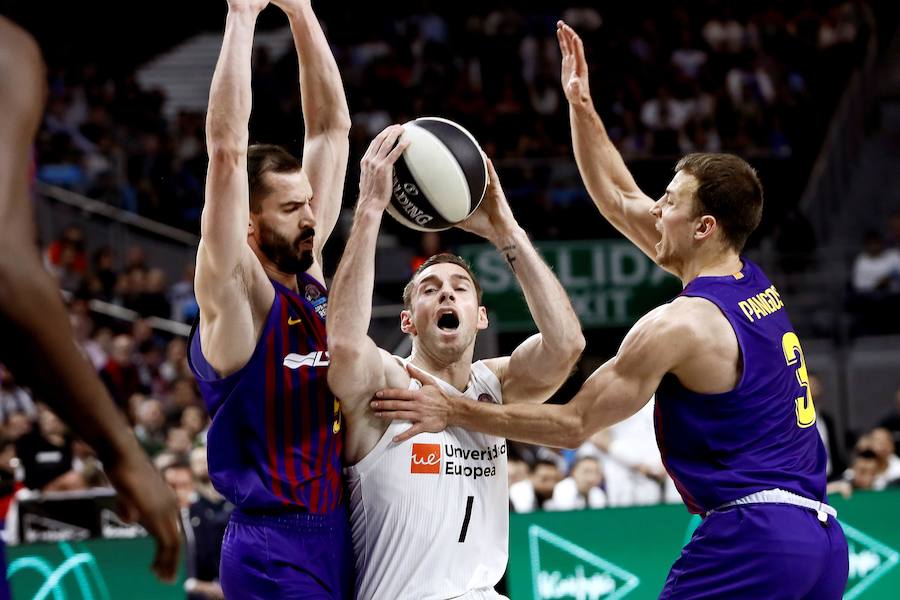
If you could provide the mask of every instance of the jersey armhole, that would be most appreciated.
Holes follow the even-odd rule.
[[[744,385],[746,374],[748,370],[745,348],[746,347],[742,332],[736,325],[731,317],[714,298],[702,293],[687,291],[689,292],[682,292],[681,296],[699,298],[704,299],[718,309],[720,313],[726,320],[734,333],[738,345],[741,373],[737,383],[731,390],[715,394],[702,394],[688,389],[681,383],[682,387],[695,394],[712,397],[735,393],[737,391],[742,389]]]
[[[198,316],[194,323],[188,339],[187,359],[190,368],[198,380],[207,383],[222,383],[231,381],[240,377],[257,358],[258,354],[263,351],[261,343],[273,328],[276,321],[271,317],[279,301],[279,293],[275,289],[275,296],[266,317],[266,321],[262,331],[251,354],[246,363],[233,373],[223,377],[209,364],[203,352],[199,325],[202,315]]]

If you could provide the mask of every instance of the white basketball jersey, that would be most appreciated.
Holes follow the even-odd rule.
[[[370,453],[355,465],[344,469],[350,494],[351,528],[356,561],[356,597],[361,600],[399,599],[432,600],[455,598],[501,598],[492,589],[505,572],[508,550],[508,511],[507,452],[505,439],[451,427],[438,434],[424,433],[397,445],[391,439],[411,426],[408,421],[394,421]],[[482,361],[473,364],[465,396],[474,401],[501,403],[501,384],[494,374]],[[458,395],[458,391],[444,381],[437,381],[445,391]],[[420,383],[413,379],[409,389],[419,389]]]

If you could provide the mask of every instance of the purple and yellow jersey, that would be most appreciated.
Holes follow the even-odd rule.
[[[327,386],[328,355],[325,322],[327,294],[323,286],[308,274],[298,275],[300,296],[274,280],[275,298],[252,356],[241,369],[223,378],[219,376],[204,358],[196,324],[190,336],[188,358],[212,420],[208,435],[208,461],[210,477],[216,489],[232,503],[243,510],[268,512],[293,509],[319,514],[333,512],[343,501],[341,450],[343,442],[339,404]]]
[[[826,453],[815,425],[816,415],[809,387],[807,370],[802,351],[778,292],[758,266],[743,258],[743,270],[730,276],[699,277],[688,284],[680,295],[704,298],[716,305],[729,321],[737,337],[742,359],[742,376],[733,391],[719,394],[699,394],[685,389],[674,375],[666,374],[656,393],[655,418],[656,436],[663,460],[689,510],[694,513],[702,513],[757,491],[780,488],[811,499],[825,501]]]

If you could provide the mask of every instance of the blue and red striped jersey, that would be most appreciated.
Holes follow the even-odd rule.
[[[221,378],[204,358],[198,327],[194,327],[190,337],[188,359],[212,420],[207,439],[209,473],[215,488],[236,506],[244,510],[270,511],[297,509],[312,513],[329,513],[342,505],[343,493],[341,452],[343,442],[339,404],[327,386],[328,355],[325,322],[328,296],[325,288],[310,275],[298,275],[300,295],[274,281],[275,298],[252,356],[240,370]]]
[[[809,389],[808,373],[799,341],[789,320],[779,293],[757,265],[743,258],[743,270],[730,276],[699,277],[688,284],[680,295],[704,298],[716,305],[731,324],[739,344],[743,366],[739,382],[732,391],[719,394],[701,394],[686,390],[672,373],[665,376],[656,393],[655,422],[657,439],[664,463],[691,512],[702,513],[752,493],[767,489],[779,488],[816,500],[825,500],[826,454],[815,424],[816,415]]]

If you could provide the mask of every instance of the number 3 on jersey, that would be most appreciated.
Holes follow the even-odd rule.
[[[805,396],[801,396],[795,399],[795,404],[798,428],[808,428],[816,423],[816,413],[810,388],[807,368],[798,337],[794,332],[788,332],[783,335],[782,342],[783,353],[789,367],[799,364],[796,368],[796,376],[799,383],[805,392]]]

